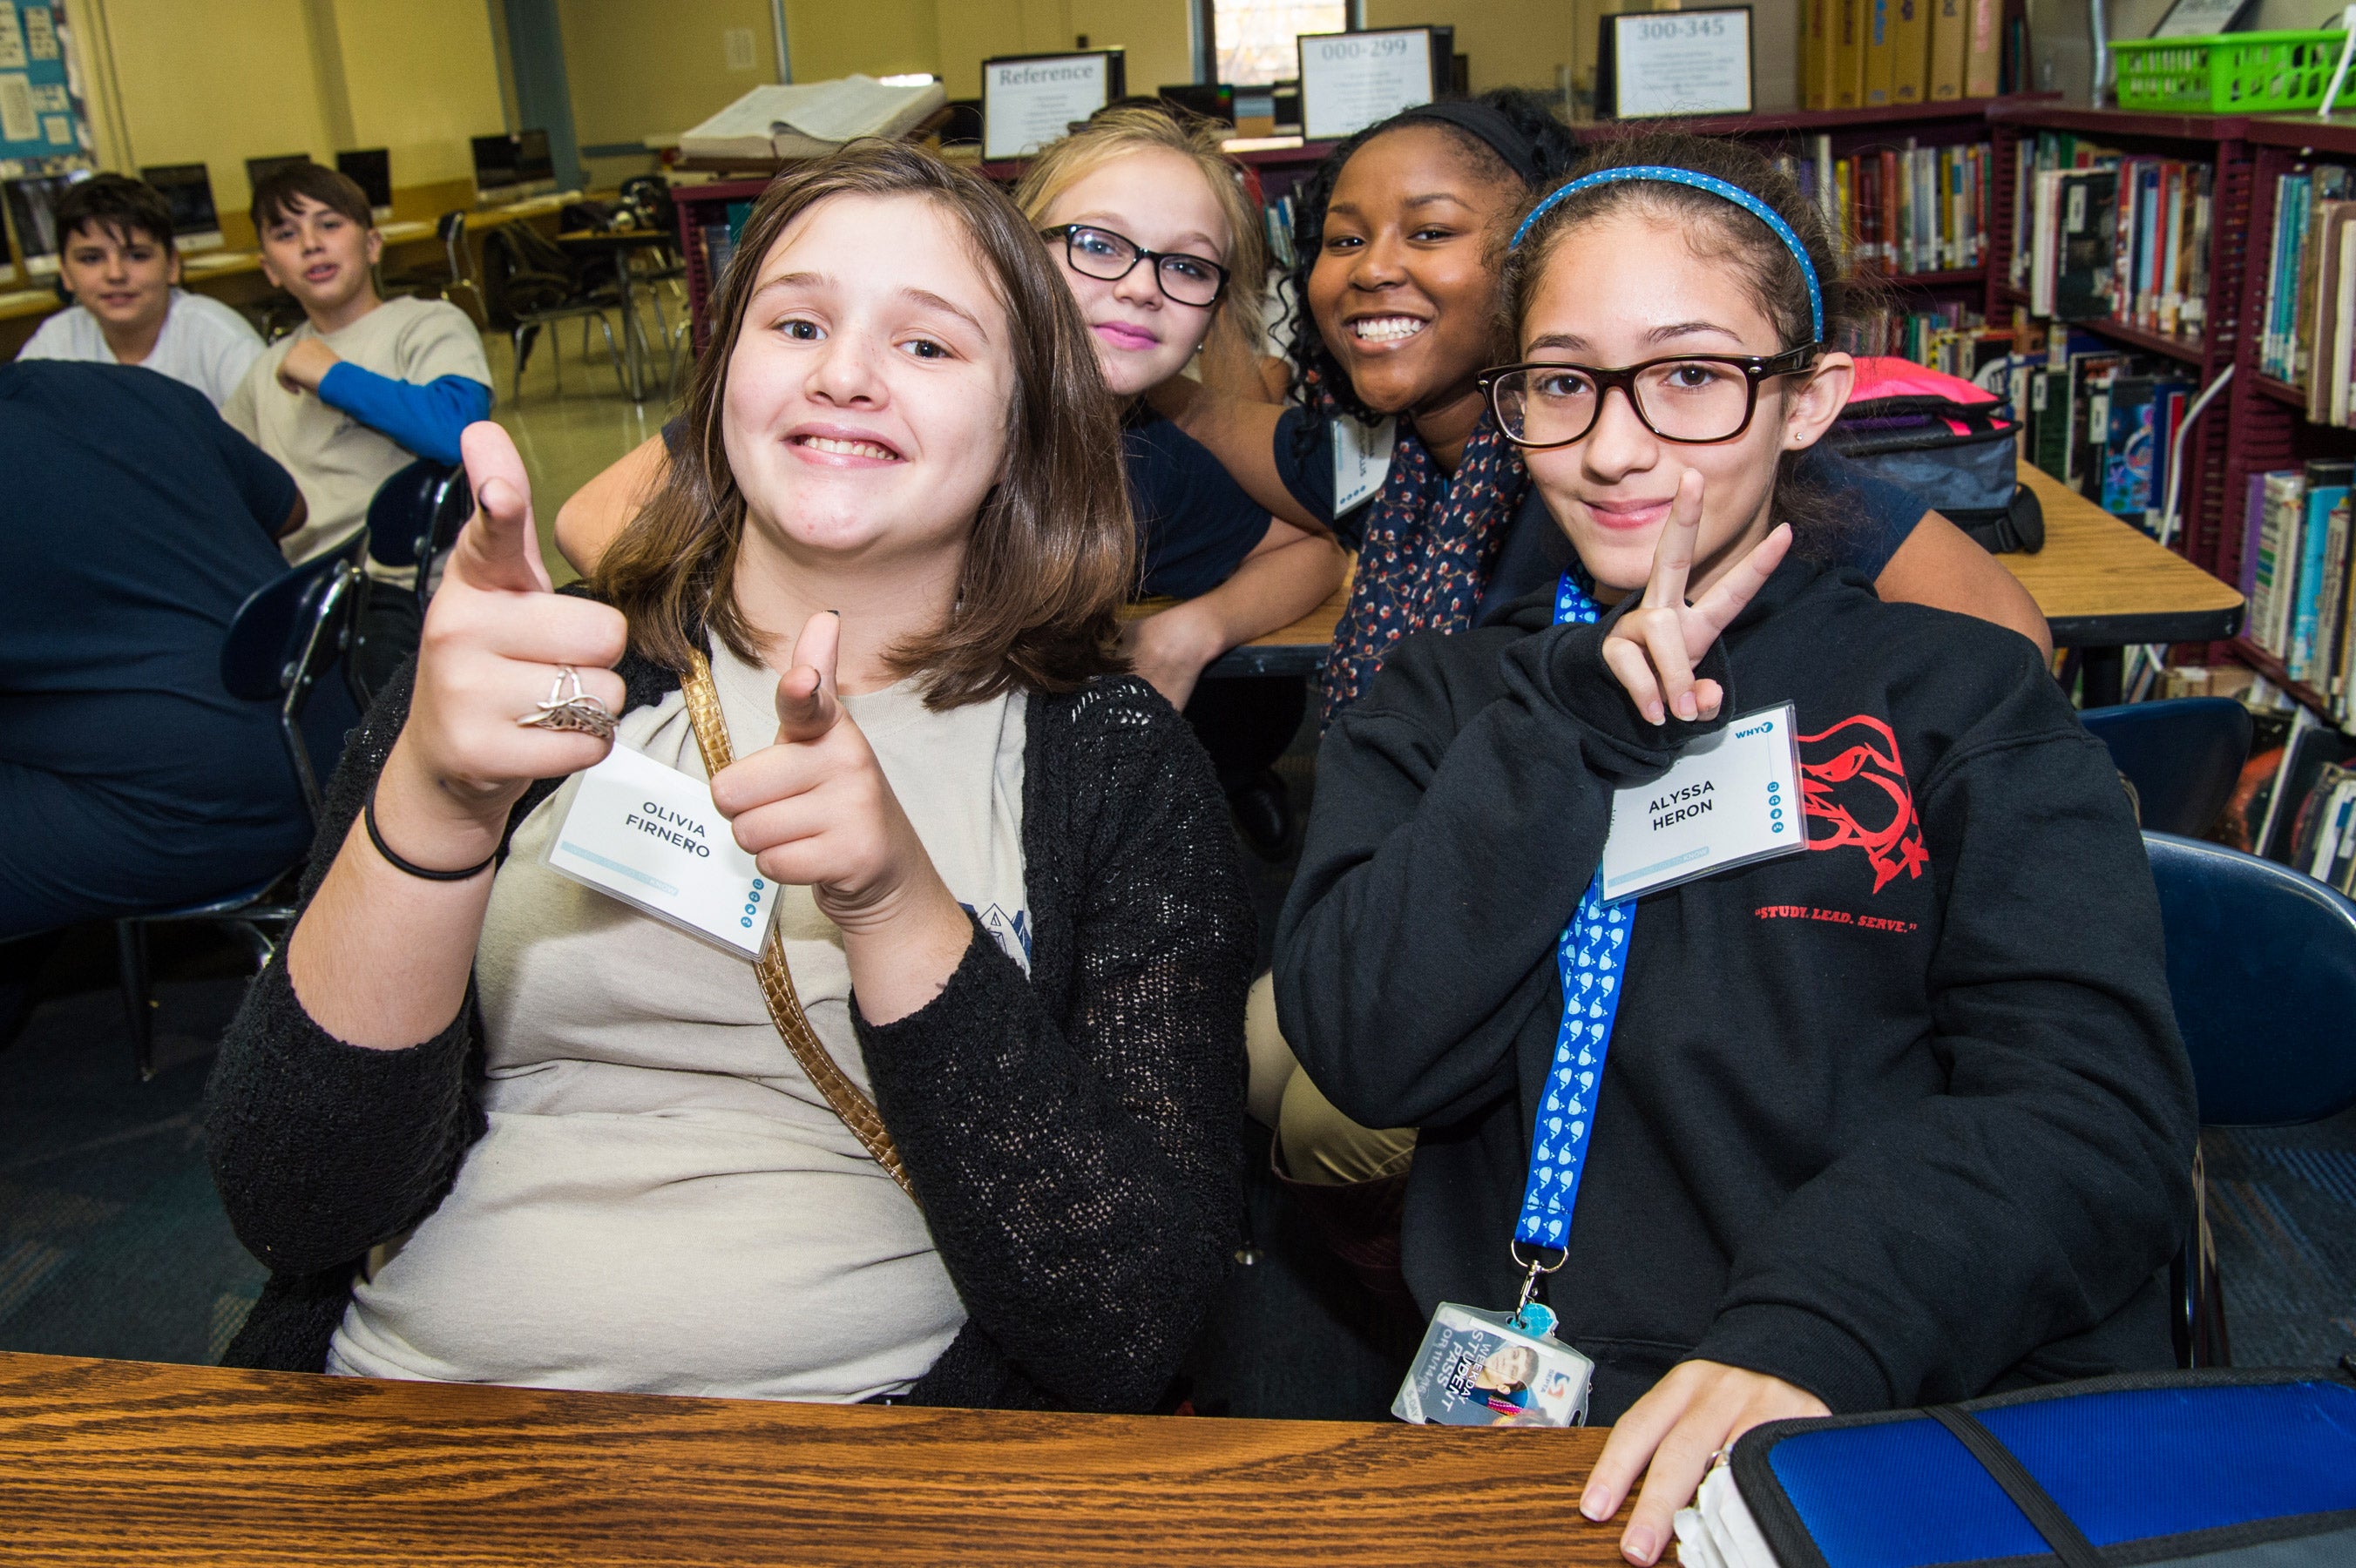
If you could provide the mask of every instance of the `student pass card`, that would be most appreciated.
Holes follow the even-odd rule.
[[[617,742],[603,762],[576,776],[573,799],[544,856],[548,868],[746,959],[757,960],[766,938],[778,891],[758,873],[754,858],[736,844],[727,820],[713,805],[708,784]]]
[[[1668,770],[1652,783],[1617,789],[1601,868],[1603,898],[1612,903],[1747,863],[1800,851],[1807,845],[1798,792],[1799,763],[1793,703],[1740,717],[1689,745]]]

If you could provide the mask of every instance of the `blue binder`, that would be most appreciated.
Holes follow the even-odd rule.
[[[1745,1435],[1731,1455],[1734,1483],[1782,1568],[2027,1568],[2057,1562],[2066,1568],[2320,1568],[2356,1563],[2356,1383],[2326,1372],[2218,1371],[2120,1376],[2023,1391],[1947,1406],[1816,1421],[1768,1423]]]

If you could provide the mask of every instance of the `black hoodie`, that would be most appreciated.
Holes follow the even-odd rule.
[[[1612,1420],[1679,1360],[1699,1357],[1776,1375],[1846,1412],[1955,1400],[2008,1386],[2171,1362],[2160,1271],[2179,1248],[2189,1216],[2196,1117],[2191,1079],[2169,1005],[2154,885],[2118,776],[2022,637],[1968,617],[1877,600],[1860,577],[1788,560],[1702,664],[1730,690],[1723,719],[1795,701],[1810,852],[1735,869],[1641,899],[1565,1267],[1546,1283],[1565,1337],[1598,1361],[1594,1418]],[[1335,1107],[1365,1125],[1421,1128],[1405,1205],[1405,1270],[1419,1302],[1510,1307],[1521,1276],[1507,1253],[1561,1010],[1554,945],[1599,859],[1613,788],[1651,779],[1710,723],[1645,725],[1601,661],[1603,626],[1552,625],[1548,592],[1482,631],[1407,639],[1323,741],[1307,846],[1278,931],[1276,991],[1284,1036]]]

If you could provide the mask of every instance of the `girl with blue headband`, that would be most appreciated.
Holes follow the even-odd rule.
[[[1504,1311],[1592,1360],[1589,1420],[1616,1424],[1580,1502],[1599,1521],[1638,1497],[1620,1543],[1631,1563],[1655,1562],[1713,1453],[1761,1421],[1949,1402],[2017,1385],[2173,1363],[2162,1286],[2189,1216],[2196,1108],[2167,988],[2158,912],[2133,816],[2111,768],[2028,642],[1964,615],[1880,601],[1837,556],[1836,515],[1788,476],[1842,407],[1853,367],[1837,342],[1850,296],[1817,213],[1762,157],[1727,143],[1657,135],[1529,206],[1504,270],[1511,359],[1480,377],[1490,416],[1519,453],[1554,524],[1556,580],[1480,630],[1406,637],[1325,739],[1302,863],[1277,930],[1277,1009],[1306,1072],[1339,1112],[1367,1125],[1421,1128],[1404,1196],[1403,1270],[1419,1307]]]

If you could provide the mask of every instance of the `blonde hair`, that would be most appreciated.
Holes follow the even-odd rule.
[[[1033,160],[1013,192],[1014,204],[1035,227],[1044,224],[1052,207],[1074,184],[1115,159],[1142,150],[1163,150],[1192,161],[1203,176],[1230,231],[1226,252],[1217,259],[1232,275],[1204,343],[1207,356],[1216,337],[1221,350],[1237,350],[1255,357],[1260,350],[1267,269],[1266,247],[1258,204],[1245,190],[1242,168],[1220,149],[1225,129],[1215,122],[1191,116],[1183,121],[1168,109],[1130,105],[1099,112],[1083,129],[1051,144]]]

